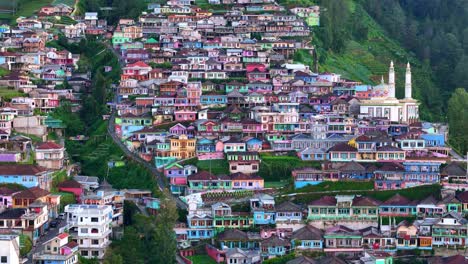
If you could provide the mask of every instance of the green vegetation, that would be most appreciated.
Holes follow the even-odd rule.
[[[12,190],[18,191],[28,189],[22,185],[13,183],[0,183],[0,187],[5,187]]]
[[[321,13],[320,21],[321,27],[313,27],[314,35],[311,42],[315,45],[318,58],[319,70],[341,73],[344,78],[357,80],[367,83],[376,84],[380,82],[382,76],[387,77],[388,67],[391,59],[395,62],[396,78],[396,91],[397,97],[403,97],[404,91],[404,66],[408,61],[412,64],[413,82],[413,97],[421,100],[420,115],[422,120],[440,120],[443,115],[442,102],[439,90],[435,84],[431,69],[428,63],[423,63],[413,54],[406,51],[398,42],[391,38],[388,34],[367,12],[365,8],[364,0],[343,0],[329,1],[321,0],[315,2],[321,6],[321,10],[327,10]],[[294,59],[310,65],[314,62],[312,57],[300,49]],[[393,20],[394,18],[386,12],[381,13]],[[306,1],[312,5],[314,1]]]
[[[338,191],[357,190],[359,191],[364,190],[374,190],[374,181],[326,181],[316,185],[311,185],[292,191],[297,193],[306,192],[310,193],[313,192],[325,192]]]
[[[0,66],[0,77],[2,77],[8,74],[9,74],[10,71],[4,68],[1,68]]]
[[[9,16],[5,16],[4,18],[6,19],[10,19],[13,24],[15,23],[16,18],[21,17],[29,17],[33,15],[35,13],[40,10],[40,8],[49,4],[53,1],[51,0],[18,0],[17,3],[16,7],[14,7],[14,3],[12,4],[12,8],[17,11],[15,13]]]
[[[449,123],[450,142],[451,146],[455,149],[460,153],[465,154],[468,150],[468,92],[462,88],[457,88],[453,94],[448,103],[448,111],[447,115]]]
[[[32,242],[30,237],[26,235],[22,234],[20,236],[20,254],[23,258],[24,257],[31,251],[32,247]]]
[[[68,176],[66,171],[65,170],[61,170],[53,173],[52,176],[51,192],[58,192],[58,187],[57,189],[58,184],[68,179]]]
[[[282,181],[278,182],[265,182],[264,184],[265,188],[280,188],[285,187],[288,183],[288,181]]]
[[[65,4],[71,7],[73,7],[75,3],[75,0],[55,0],[51,3],[54,5],[61,4]]]
[[[266,260],[262,263],[267,264],[284,264],[291,260],[293,260],[295,258],[295,254],[294,253],[290,253],[290,254],[284,256],[278,257],[271,259]]]
[[[212,258],[207,255],[196,255],[192,256],[188,256],[187,258],[193,262],[193,264],[216,264],[217,262],[212,259]]]
[[[140,15],[142,11],[146,11],[147,7],[147,1],[143,0],[127,1],[129,0],[80,0],[77,6],[76,14],[84,14],[84,12],[98,12],[100,17],[107,19],[109,24],[117,24],[118,20],[122,18],[131,18],[136,19]],[[100,9],[103,7],[113,7],[110,11]]]
[[[403,196],[411,200],[421,200],[431,195],[435,196],[436,198],[440,197],[441,186],[437,184],[433,185],[421,186],[412,188],[396,190],[380,191],[363,191],[353,192],[354,195],[359,195],[368,196],[381,201],[384,201],[390,198],[394,195],[398,193]],[[298,194],[296,197],[296,202],[305,204],[311,201],[318,199],[324,195],[324,193],[316,193]],[[337,192],[330,195],[351,194],[346,192]]]
[[[66,205],[72,204],[76,204],[76,200],[74,195],[73,193],[65,192],[53,192],[53,194],[60,195],[60,212],[61,210],[62,212]]]
[[[4,87],[0,87],[0,96],[1,100],[5,101],[10,102],[12,98],[16,97],[20,97],[25,95],[25,94],[12,88]]]
[[[258,175],[264,178],[265,182],[270,181],[278,182],[279,181],[283,182],[291,180],[291,173],[293,169],[307,167],[320,168],[320,163],[312,161],[304,161],[300,160],[297,156],[274,156],[270,154],[266,153],[261,153],[261,161]]]
[[[207,171],[211,171],[212,174],[217,175],[229,175],[229,166],[228,162],[224,159],[216,160],[199,160],[196,158],[195,158],[184,161],[184,164],[191,164],[197,166],[200,171],[204,170]]]
[[[174,225],[178,218],[178,213],[175,203],[169,199],[162,199],[161,208],[157,217],[152,216],[148,217],[135,213],[137,209],[133,207],[134,212],[130,214],[125,214],[124,219],[124,223],[130,224],[125,227],[123,239],[115,241],[111,244],[111,254],[106,254],[105,263],[110,263],[114,264],[113,260],[118,256],[122,257],[123,263],[133,263],[137,264],[150,263],[175,263],[176,250],[177,248],[173,230]],[[124,212],[129,208],[127,203]]]
[[[65,130],[65,134],[70,136],[75,135],[82,134],[85,129],[85,125],[81,120],[79,114],[72,111],[72,104],[69,102],[62,102],[60,106],[60,107],[55,108],[53,112],[50,113],[50,116],[56,119],[57,119],[61,120],[66,127]]]
[[[160,63],[149,62],[149,67],[150,65],[153,69],[157,68],[168,69],[172,69],[172,63],[168,62]]]

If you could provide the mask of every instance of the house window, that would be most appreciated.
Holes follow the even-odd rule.
[[[84,256],[88,256],[88,251],[81,251],[81,255]]]
[[[91,222],[98,222],[98,218],[96,217],[92,217],[91,220]]]
[[[92,256],[96,257],[99,256],[99,251],[92,251]]]
[[[86,228],[81,228],[80,232],[83,233],[88,233],[88,229]]]
[[[0,262],[3,263],[7,263],[8,261],[7,260],[7,256],[1,256]]]
[[[92,241],[92,245],[98,245],[99,244],[99,240],[93,239]]]

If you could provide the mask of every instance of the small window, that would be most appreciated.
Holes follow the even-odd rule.
[[[98,222],[98,218],[96,217],[92,217],[91,220],[91,222]]]
[[[3,263],[7,263],[8,261],[7,260],[7,256],[1,256],[0,262]]]

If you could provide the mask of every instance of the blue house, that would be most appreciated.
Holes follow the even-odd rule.
[[[266,194],[262,194],[254,198],[250,199],[250,205],[253,216],[254,225],[260,225],[275,224],[276,211],[275,210],[275,202],[273,197]]]
[[[445,145],[445,138],[443,134],[423,134],[420,136],[425,142],[425,146],[428,147],[444,147]]]
[[[255,138],[251,138],[246,141],[247,149],[247,151],[258,151],[262,149],[262,144],[263,142],[259,139]]]
[[[440,167],[441,163],[437,162],[423,161],[417,161],[413,162],[403,162],[403,166],[405,167],[404,179],[405,183],[405,187],[409,187],[416,186],[422,184],[434,184],[440,182]]]
[[[203,47],[203,43],[199,41],[184,41],[183,44],[183,48],[192,49],[198,49]]]
[[[322,148],[312,148],[308,147],[298,152],[299,158],[302,160],[310,161],[308,160],[317,161],[321,161],[328,160],[329,158],[329,154],[328,154],[326,149]]]
[[[277,237],[279,236],[272,235],[272,236],[261,241],[260,245],[261,249],[261,256],[265,259],[273,257],[281,256],[285,255],[289,253],[291,248],[291,244],[289,240],[284,239]]]
[[[301,71],[297,71],[293,74],[295,74],[295,79],[304,81],[304,82],[309,83],[316,82],[317,80],[317,76],[319,76],[315,74],[311,74]]]
[[[291,237],[291,244],[294,249],[305,250],[323,250],[323,231],[310,225],[307,225],[302,228],[295,231]]]
[[[188,227],[187,234],[187,239],[190,240],[196,240],[207,239],[212,238],[214,234],[213,225],[213,218],[209,216],[205,215],[191,215],[187,216]]]
[[[196,152],[199,153],[210,153],[215,152],[216,148],[214,147],[216,146],[213,140],[205,138],[203,138],[196,141]]]
[[[35,165],[14,165],[6,164],[4,165],[0,165],[0,183],[10,183],[19,184],[24,186],[28,188],[37,187],[46,190],[50,190],[50,186],[53,172],[43,167]]]
[[[223,105],[227,104],[227,95],[213,94],[212,93],[210,94],[201,95],[200,100],[201,105]]]

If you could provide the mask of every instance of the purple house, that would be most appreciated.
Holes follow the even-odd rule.
[[[15,193],[19,192],[6,187],[0,187],[0,206],[4,206],[8,208],[12,207],[12,197]]]
[[[21,161],[21,153],[17,152],[0,152],[0,162],[12,162],[16,163]]]
[[[187,135],[187,128],[183,125],[179,123],[173,126],[169,129],[170,134],[177,135]]]

